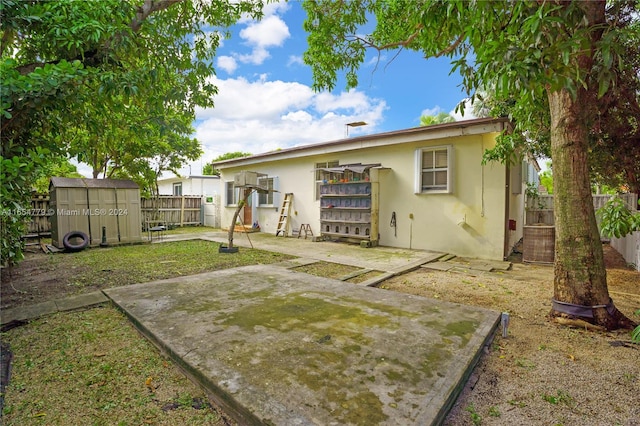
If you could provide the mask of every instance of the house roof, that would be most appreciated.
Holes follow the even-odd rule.
[[[213,163],[214,167],[221,169],[231,167],[244,166],[258,163],[268,160],[276,160],[288,158],[298,158],[313,155],[340,152],[370,147],[385,146],[413,142],[421,140],[429,140],[502,131],[510,128],[509,120],[505,118],[480,118],[476,119],[432,125],[355,137],[320,143],[300,146],[273,151],[240,158],[236,158]]]
[[[220,179],[220,176],[216,175],[189,175],[191,176],[182,177],[176,176],[159,179],[158,182],[178,182],[190,179],[206,179],[204,180],[214,179],[212,180]]]

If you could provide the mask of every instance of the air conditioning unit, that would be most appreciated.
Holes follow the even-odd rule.
[[[234,186],[257,186],[258,176],[257,172],[243,171],[234,176]]]

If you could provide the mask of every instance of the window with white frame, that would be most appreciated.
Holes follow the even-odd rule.
[[[323,182],[328,181],[334,179],[336,174],[321,169],[330,168],[339,166],[339,161],[331,161],[327,162],[321,162],[315,164],[315,199],[319,201],[320,195],[320,186]]]
[[[229,206],[237,205],[241,198],[240,193],[241,188],[235,186],[234,181],[226,181],[225,184],[226,201],[226,205]]]
[[[416,164],[416,178],[415,193],[451,193],[453,190],[452,180],[453,150],[451,145],[444,146],[432,147],[417,149],[415,154]]]
[[[173,183],[173,195],[176,196],[182,196],[182,184],[181,182],[179,183]]]
[[[277,204],[277,199],[275,191],[277,190],[278,182],[278,177],[262,177],[258,179],[258,185],[263,188],[268,190],[268,192],[258,192],[258,206],[262,207],[266,206],[271,207]]]

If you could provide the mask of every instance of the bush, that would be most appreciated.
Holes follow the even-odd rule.
[[[619,196],[615,195],[602,207],[598,209],[597,214],[600,219],[601,229],[602,235],[609,238],[613,237],[620,238],[640,229],[640,215],[633,214]]]

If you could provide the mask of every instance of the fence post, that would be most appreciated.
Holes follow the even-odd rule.
[[[184,225],[184,218],[185,200],[185,196],[182,196],[181,199],[181,205],[180,222],[180,226],[183,227]]]

